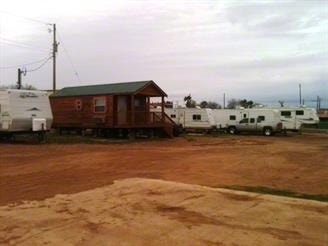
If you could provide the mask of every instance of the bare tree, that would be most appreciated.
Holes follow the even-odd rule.
[[[235,99],[231,99],[228,101],[227,108],[229,109],[233,109],[240,105],[240,100]]]
[[[191,94],[190,94],[184,97],[184,99],[185,103],[187,108],[195,108],[196,106],[196,101],[192,99]]]
[[[208,108],[208,102],[207,101],[203,101],[198,105],[202,108]]]

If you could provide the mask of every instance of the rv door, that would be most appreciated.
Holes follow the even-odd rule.
[[[1,115],[0,113],[0,120],[1,126],[0,126],[2,130],[9,130],[11,121],[11,119],[9,115]]]
[[[185,111],[183,110],[178,110],[178,117],[177,115],[178,121],[179,126],[181,124],[184,128],[185,126]]]

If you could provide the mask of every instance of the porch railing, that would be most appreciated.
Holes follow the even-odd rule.
[[[157,112],[137,111],[133,111],[135,112],[129,111],[120,111],[122,112],[117,112],[117,119],[116,121],[117,125],[136,125],[134,126],[143,125],[147,126],[156,125],[160,125],[166,123],[166,124],[171,123],[170,120],[171,120],[165,113],[163,117],[161,112]]]

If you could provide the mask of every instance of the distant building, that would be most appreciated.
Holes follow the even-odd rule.
[[[328,121],[328,108],[322,108],[318,110],[318,116],[321,121]]]

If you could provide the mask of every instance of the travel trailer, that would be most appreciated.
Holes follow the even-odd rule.
[[[267,136],[272,135],[283,130],[282,125],[280,118],[279,111],[271,109],[214,109],[213,113],[218,129],[225,129],[231,134],[235,134],[241,132],[260,132]]]
[[[287,130],[298,131],[302,126],[306,125],[310,125],[317,126],[319,122],[319,118],[315,109],[314,108],[300,107],[281,107],[277,108],[274,108],[280,112],[280,118],[282,122],[283,126],[283,128]]]
[[[242,119],[241,114],[242,116],[242,109],[214,109],[212,110],[214,118],[214,119],[216,123],[216,127],[219,129],[226,129],[230,126],[236,125],[238,121]]]
[[[195,132],[210,132],[216,130],[216,125],[214,117],[211,109],[201,108],[165,108],[164,111],[171,119],[177,125],[180,127],[180,131]],[[151,110],[154,111],[159,111],[159,107]]]
[[[43,91],[31,90],[3,89],[0,92],[0,135],[8,138],[19,133],[39,133],[41,136],[45,131],[50,130],[53,118],[49,100],[48,93]]]

